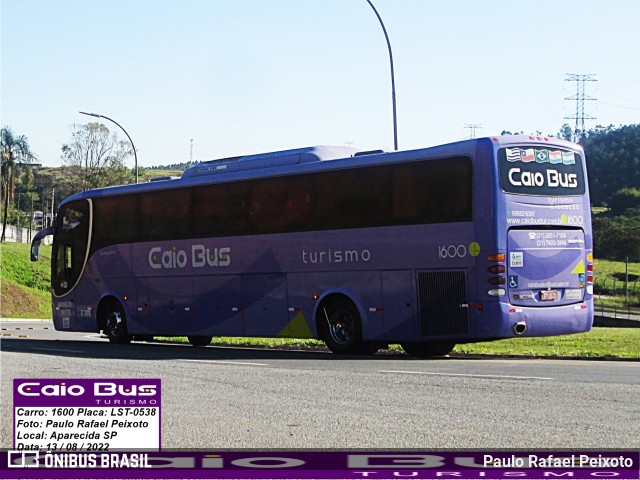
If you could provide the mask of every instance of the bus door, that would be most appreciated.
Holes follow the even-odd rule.
[[[52,251],[52,282],[54,301],[54,321],[57,329],[73,329],[77,316],[74,291],[80,280],[86,263],[90,240],[91,222],[91,206],[88,200],[79,200],[63,205],[58,215]]]
[[[507,271],[507,285],[511,304],[521,306],[531,306],[540,307],[566,305],[583,301],[585,296],[587,275],[585,235],[582,229],[546,229],[527,228],[523,229],[511,229],[508,234]]]

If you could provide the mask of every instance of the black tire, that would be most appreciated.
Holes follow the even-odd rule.
[[[444,356],[450,353],[455,346],[456,343],[444,341],[435,341],[431,342],[409,342],[401,343],[401,346],[408,355],[421,358],[436,357]]]
[[[213,337],[209,336],[188,336],[187,338],[190,344],[195,347],[204,347],[210,344],[211,341]]]
[[[339,299],[322,306],[320,310],[319,327],[320,336],[330,350],[335,353],[342,354],[358,354],[369,355],[373,354],[378,350],[379,346],[372,342],[367,342],[363,341],[360,315],[357,309],[352,302],[346,299]]]
[[[110,342],[116,344],[127,344],[131,342],[132,337],[128,332],[125,312],[121,304],[116,301],[111,301],[107,307],[106,311],[104,332],[107,336]]]

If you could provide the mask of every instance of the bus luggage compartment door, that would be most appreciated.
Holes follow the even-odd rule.
[[[511,229],[508,234],[507,276],[506,281],[511,304],[519,306],[532,306],[541,307],[566,305],[583,301],[585,292],[586,278],[586,257],[584,232],[580,229]]]

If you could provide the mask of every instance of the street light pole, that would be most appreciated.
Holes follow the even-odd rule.
[[[387,43],[389,55],[390,63],[392,94],[393,123],[394,137],[394,149],[398,151],[397,125],[396,104],[395,82],[394,75],[394,69],[392,51],[390,41],[385,27],[381,17],[373,4],[371,0],[366,0],[369,4],[373,10],[378,19],[381,26]]]
[[[127,132],[119,123],[112,119],[106,116],[98,114],[79,111],[80,114],[86,115],[98,118],[103,118],[112,122],[118,126],[125,134],[128,138],[132,146],[133,151],[134,155],[135,167],[135,176],[136,184],[139,183],[138,172],[138,166],[137,155],[135,147],[133,142],[131,138]]]

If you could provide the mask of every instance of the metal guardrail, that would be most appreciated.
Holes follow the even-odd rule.
[[[594,320],[594,326],[621,327],[631,327],[640,328],[640,308],[632,307],[609,306],[597,302],[597,296],[594,308],[595,319]]]
[[[636,275],[630,275],[630,279],[627,283],[623,280],[619,280],[607,278],[601,280],[597,278],[594,287],[596,295],[601,294],[605,295],[610,294],[624,295],[627,290],[630,295],[636,295],[640,294],[640,278]]]
[[[614,318],[623,318],[632,319],[640,321],[640,310],[638,307],[622,306],[614,306],[598,304],[596,301],[594,304],[594,311],[596,315],[608,316]]]
[[[594,308],[596,315],[605,316],[615,318],[627,319],[640,321],[640,308],[634,307],[627,307],[609,306],[597,303],[596,301]]]

